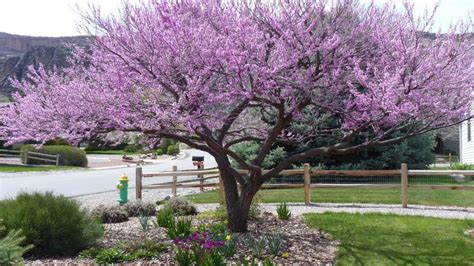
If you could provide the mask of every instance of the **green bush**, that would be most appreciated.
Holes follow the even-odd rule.
[[[24,247],[20,245],[24,241],[25,237],[21,235],[21,230],[10,230],[6,236],[0,239],[0,265],[21,265],[23,261],[22,255],[33,247],[30,245]],[[5,231],[5,227],[1,224],[3,220],[0,220],[0,235]]]
[[[63,196],[56,196],[51,193],[32,193],[34,194],[21,193],[15,199],[11,199],[0,201],[0,217],[7,230],[21,230],[25,237],[25,244],[31,244],[35,247],[30,252],[37,255],[49,255],[53,256],[72,255],[93,244],[103,235],[103,228],[99,221],[86,213],[86,211],[81,210],[79,203]]]
[[[32,144],[22,145],[21,151],[21,155],[22,163],[26,163],[26,152],[29,151],[42,153],[54,155],[59,154],[59,165],[66,166],[70,166],[87,167],[88,162],[87,159],[86,152],[78,148],[70,146],[58,145],[47,146],[43,146],[37,150]],[[45,161],[28,158],[28,164],[45,164]]]
[[[474,165],[470,164],[456,163],[454,163],[452,167],[453,170],[474,170]]]
[[[131,144],[127,145],[124,149],[124,152],[129,153],[138,153],[143,151],[143,146],[138,144]]]
[[[91,211],[91,215],[98,218],[102,223],[118,223],[126,221],[128,221],[129,217],[126,210],[120,206],[116,205],[112,206],[99,205]]]
[[[179,154],[180,151],[179,146],[178,144],[172,144],[174,145],[169,145],[167,149],[167,154],[170,155],[175,155]]]
[[[70,146],[69,142],[65,139],[61,138],[55,138],[55,139],[47,141],[44,145],[48,145],[49,146],[53,145]]]
[[[166,138],[163,138],[159,146],[163,151],[167,151],[169,146],[172,145],[177,144],[177,141],[175,140],[170,139]]]
[[[164,153],[163,149],[159,148],[157,150],[156,148],[155,154],[159,156],[163,155]]]

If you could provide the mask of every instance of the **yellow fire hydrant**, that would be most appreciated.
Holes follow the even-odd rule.
[[[124,174],[120,177],[119,182],[116,186],[116,187],[120,192],[118,201],[120,205],[123,205],[128,202],[128,184],[129,180],[126,174]]]

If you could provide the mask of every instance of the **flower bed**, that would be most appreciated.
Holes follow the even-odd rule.
[[[227,263],[263,262],[267,265],[280,264],[308,263],[313,264],[331,263],[334,259],[336,242],[331,240],[327,234],[309,227],[297,217],[286,220],[281,220],[269,213],[264,213],[260,218],[249,222],[249,233],[243,234],[230,234],[226,229],[224,222],[205,216],[184,216],[165,222],[166,226],[158,226],[155,217],[135,217],[126,222],[109,224],[105,224],[105,234],[103,240],[94,248],[84,251],[77,258],[50,259],[27,261],[27,265],[56,264],[69,264],[94,265],[100,263],[123,263],[147,265],[155,263],[178,264],[182,265],[208,262],[214,265],[221,263]],[[176,238],[170,240],[170,235]],[[146,229],[144,224],[148,225]]]

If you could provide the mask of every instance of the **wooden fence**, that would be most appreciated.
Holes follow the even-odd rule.
[[[59,166],[59,162],[60,156],[59,154],[54,155],[42,153],[37,152],[27,151],[24,160],[25,164],[28,164],[28,160],[32,159],[41,161],[49,163],[53,163],[57,166]],[[0,157],[4,157],[19,158],[22,156],[21,151],[17,150],[12,150],[0,149]]]
[[[57,166],[59,166],[59,161],[60,157],[59,154],[53,155],[42,153],[27,151],[25,155],[25,164],[28,164],[28,160],[32,159],[36,160],[40,160],[40,161],[53,163]]]
[[[311,170],[309,164],[305,164],[303,169],[296,169],[284,170],[278,174],[281,176],[290,176],[299,175],[303,177],[302,183],[280,183],[276,184],[268,183],[263,184],[262,188],[270,189],[303,188],[304,194],[304,201],[306,205],[311,205],[311,188],[360,188],[383,189],[400,188],[400,199],[402,207],[406,208],[408,205],[408,192],[409,188],[440,190],[474,190],[474,185],[442,185],[420,184],[409,184],[409,176],[438,176],[453,175],[474,176],[474,171],[460,170],[409,170],[406,164],[401,164],[401,169],[389,170]],[[219,194],[222,201],[224,198],[224,186],[218,169],[188,170],[184,170],[178,171],[177,167],[173,165],[173,171],[154,173],[142,173],[142,167],[136,167],[136,198],[141,200],[143,189],[171,189],[171,196],[176,197],[178,188],[219,188]],[[399,177],[400,183],[375,184],[371,183],[312,183],[310,177],[327,176],[378,177],[394,176]],[[160,183],[148,185],[143,185],[143,178],[150,178],[152,177],[172,177],[171,182]],[[191,177],[196,176],[199,178],[178,181],[178,177]],[[248,172],[241,169],[240,174],[245,174]],[[206,183],[207,179],[214,182]]]

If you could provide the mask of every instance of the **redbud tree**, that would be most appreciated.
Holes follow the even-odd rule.
[[[281,1],[153,0],[135,5],[125,3],[118,16],[103,16],[98,8],[92,8],[83,18],[94,37],[89,50],[76,48],[70,60],[72,66],[57,72],[31,68],[28,82],[13,82],[20,92],[14,96],[14,103],[4,110],[1,120],[3,133],[11,143],[32,140],[42,142],[60,136],[75,143],[99,134],[114,131],[143,133],[152,141],[163,137],[177,140],[214,156],[223,178],[229,226],[233,232],[247,231],[247,217],[252,199],[264,183],[283,170],[315,156],[348,154],[371,146],[392,144],[422,133],[456,124],[468,118],[473,84],[473,71],[469,27],[461,23],[452,26],[449,33],[426,35],[433,27],[433,15],[428,12],[419,18],[414,15],[412,5],[406,3],[403,10],[392,5],[362,4],[355,0],[293,0]],[[280,161],[269,171],[262,171],[262,164],[271,151],[280,143],[297,145],[322,136],[331,136],[336,142],[292,155]],[[251,162],[246,161],[232,150],[234,144],[256,140],[261,148]],[[238,168],[248,170],[248,175],[239,174],[232,161],[238,164]]]

